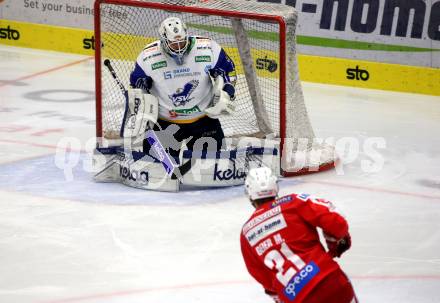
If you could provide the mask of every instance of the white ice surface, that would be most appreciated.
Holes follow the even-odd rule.
[[[0,302],[11,303],[114,303],[210,302],[215,303],[271,302],[247,273],[241,258],[238,240],[241,225],[251,213],[251,207],[244,197],[242,187],[182,192],[178,194],[141,191],[118,184],[95,184],[87,170],[87,150],[94,135],[94,61],[86,57],[0,46]],[[358,156],[350,163],[343,163],[351,157],[341,143],[339,147],[343,162],[338,169],[318,174],[286,179],[281,182],[281,193],[308,192],[332,200],[349,220],[354,246],[339,262],[352,279],[361,302],[371,303],[440,302],[440,97],[406,94],[304,83],[305,98],[316,133],[319,137],[353,138],[360,144]],[[380,171],[367,173],[362,170],[362,163],[371,159],[363,145],[372,137],[384,138],[386,149],[376,148],[385,163]],[[78,162],[70,175],[66,175],[55,158],[58,143],[68,137],[77,142],[67,154],[66,161]],[[59,155],[67,151],[58,148]]]

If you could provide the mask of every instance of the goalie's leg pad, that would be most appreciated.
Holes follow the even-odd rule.
[[[149,123],[153,124],[157,122],[158,114],[158,99],[154,96],[150,94],[146,93],[141,89],[129,89],[127,93],[128,97],[126,111],[124,114],[124,119],[121,130],[121,137],[137,137],[145,132]]]
[[[143,153],[135,152],[125,151],[120,147],[114,147],[105,149],[97,149],[94,153],[94,158],[100,161],[95,161],[94,169],[96,173],[93,179],[97,182],[118,182],[131,187],[150,190],[178,192],[180,184],[179,180],[173,179],[164,171],[163,164],[155,161],[149,157],[145,157]],[[141,153],[141,157],[136,155]]]
[[[217,152],[187,151],[183,153],[183,159],[190,159],[193,163],[191,169],[188,173],[183,176],[181,184],[204,187],[221,187],[239,185],[244,184],[245,178],[249,169],[251,168],[264,166],[268,167],[278,175],[279,169],[279,155],[277,147],[272,148],[256,147],[258,148],[249,147],[242,149],[218,151]]]

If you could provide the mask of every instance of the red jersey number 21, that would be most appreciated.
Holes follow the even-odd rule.
[[[282,285],[286,286],[292,278],[297,272],[297,270],[300,270],[306,266],[305,262],[289,248],[284,241],[281,246],[280,250],[274,249],[268,252],[264,260],[265,265],[270,269],[276,269],[277,271],[276,277]],[[284,265],[286,260],[290,261],[296,268],[290,267],[284,271]]]

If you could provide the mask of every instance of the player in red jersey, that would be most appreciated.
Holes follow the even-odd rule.
[[[307,194],[291,194],[277,199],[278,190],[277,179],[268,168],[263,167],[250,170],[245,182],[246,192],[252,204],[256,209],[250,218],[243,226],[240,239],[243,257],[249,273],[264,287],[266,293],[272,297],[275,302],[314,303],[354,303],[358,302],[351,284],[347,277],[333,258],[341,256],[351,245],[351,240],[346,220],[336,212],[331,202],[313,197]],[[317,227],[322,228],[327,244],[328,252],[320,242]]]

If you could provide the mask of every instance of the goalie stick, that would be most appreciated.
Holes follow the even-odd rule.
[[[167,152],[155,134],[154,130],[149,129],[146,135],[145,139],[150,143],[154,143],[153,147],[155,148],[156,153],[166,157],[163,159],[158,159],[162,164],[167,174],[171,175],[171,179],[181,178],[191,169],[192,165],[192,161],[191,159],[181,165],[176,167],[171,159],[171,157]],[[107,68],[120,89],[125,98],[125,109],[124,113],[123,122],[120,132],[121,137],[123,137],[123,130],[128,110],[128,92],[116,73],[109,59],[105,59],[103,63]]]

